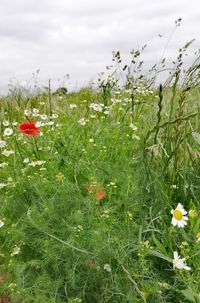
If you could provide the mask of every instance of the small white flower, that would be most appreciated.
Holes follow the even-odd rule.
[[[108,271],[106,272],[111,272],[111,268],[110,264],[104,264],[104,270]]]
[[[31,111],[27,109],[25,110],[24,111],[24,115],[26,116],[30,116],[31,115]]]
[[[14,151],[12,150],[6,150],[6,149],[2,151],[2,154],[6,156],[7,157],[8,157],[12,154],[14,154]]]
[[[188,224],[187,223],[188,217],[184,215],[188,214],[187,213],[187,211],[183,208],[182,204],[179,203],[174,211],[172,208],[171,213],[173,217],[172,218],[172,224],[175,226],[183,228],[183,227]]]
[[[4,183],[0,183],[0,189],[2,189],[6,187],[6,184]]]
[[[38,117],[39,115],[39,109],[34,108],[32,111],[33,112],[32,116],[34,117]]]
[[[4,162],[3,162],[1,163],[0,164],[0,168],[4,168],[8,166],[8,163]]]
[[[132,123],[130,123],[129,127],[133,130],[135,131],[138,130],[137,126],[136,126]]]
[[[0,140],[0,148],[5,148],[6,144],[7,144],[6,141],[2,140]]]
[[[104,107],[104,104],[100,103],[102,104],[92,103],[89,105],[89,109],[90,108],[97,112],[102,112]]]
[[[132,135],[132,139],[140,140],[140,137],[138,135],[134,134]]]
[[[3,124],[5,127],[9,126],[9,121],[5,120],[4,122],[3,120]]]
[[[174,270],[175,268],[180,269],[191,270],[191,268],[185,264],[185,258],[179,258],[181,257],[177,255],[179,254],[175,251],[174,253],[173,266]]]
[[[47,118],[48,118],[46,114],[41,114],[40,117],[42,120],[47,120]]]
[[[90,143],[94,143],[94,139],[91,138],[87,141]]]
[[[27,164],[28,163],[30,162],[29,158],[25,158],[23,161],[23,163]]]
[[[56,113],[52,114],[51,118],[53,119],[57,119],[58,118],[58,114],[54,114]]]
[[[86,125],[86,121],[85,118],[81,118],[78,122],[78,124],[80,124],[82,126]]]
[[[46,161],[40,160],[35,160],[37,161],[33,161],[28,164],[28,165],[33,167],[38,166],[40,166],[46,163]]]
[[[0,227],[1,229],[4,225],[5,224],[3,220],[0,220]]]
[[[13,130],[10,128],[5,128],[4,132],[4,136],[11,136],[13,134]]]
[[[77,105],[75,104],[71,104],[69,105],[70,109],[73,109],[77,107]]]
[[[42,122],[39,121],[35,123],[35,125],[38,129],[39,128],[42,126]]]
[[[196,235],[198,241],[200,241],[200,233],[199,231]]]
[[[21,250],[22,249],[18,246],[14,246],[13,250],[11,254],[12,257],[19,254]]]
[[[51,126],[54,125],[54,121],[50,121],[46,123],[47,126]]]

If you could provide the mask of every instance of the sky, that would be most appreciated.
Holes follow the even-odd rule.
[[[191,53],[199,48],[200,34],[200,0],[85,0],[0,0],[0,94],[6,93],[8,89],[8,84],[28,86],[33,80],[33,76],[39,68],[38,81],[39,85],[47,85],[49,77],[55,86],[67,86],[69,90],[75,90],[87,84],[97,78],[98,73],[104,71],[106,66],[112,64],[112,51],[120,50],[122,58],[127,62],[131,61],[130,53],[132,49],[147,44],[144,54],[144,59],[148,66],[158,63],[166,47],[164,55],[170,62],[176,57],[178,48],[194,38],[196,39],[191,48]],[[181,26],[174,31],[176,18],[182,18]],[[187,58],[187,64],[191,64],[192,58]],[[69,74],[70,79],[66,80],[65,74]]]

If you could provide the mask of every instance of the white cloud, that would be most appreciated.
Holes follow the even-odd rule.
[[[166,1],[154,0],[81,0],[42,0],[38,1],[32,0],[1,0],[0,9],[0,37],[1,41],[0,62],[1,67],[0,80],[0,91],[5,90],[10,78],[16,78],[20,81],[30,79],[32,74],[36,69],[40,68],[39,81],[45,83],[49,77],[56,80],[69,73],[72,88],[78,85],[85,84],[111,63],[112,51],[120,49],[126,61],[132,49],[147,43],[148,47],[143,55],[149,66],[158,61],[167,43],[166,55],[172,60],[176,55],[177,48],[195,37],[197,41],[193,48],[197,47],[199,40],[198,12],[200,7],[199,0],[170,0]],[[177,29],[168,44],[169,37],[174,27],[174,22],[179,16],[183,18],[182,26]],[[159,39],[158,34],[164,36]]]

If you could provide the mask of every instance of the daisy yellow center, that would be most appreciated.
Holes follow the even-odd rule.
[[[200,238],[200,232],[199,232],[196,234],[197,238]]]
[[[181,220],[183,217],[183,213],[179,210],[176,209],[173,213],[173,217],[174,216],[176,220]]]

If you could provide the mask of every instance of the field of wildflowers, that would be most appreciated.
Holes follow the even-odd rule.
[[[41,91],[37,94],[25,93],[19,88],[12,89],[7,97],[2,97],[0,101],[0,296],[1,302],[32,303],[96,303],[139,303],[143,302],[156,303],[200,302],[200,192],[199,188],[200,176],[200,120],[199,59],[198,55],[193,65],[185,71],[182,65],[182,58],[188,44],[180,50],[172,72],[167,81],[158,87],[155,84],[156,66],[152,69],[154,73],[152,78],[145,79],[140,72],[142,63],[139,59],[140,54],[138,50],[132,52],[132,66],[120,68],[121,64],[120,52],[113,53],[116,69],[108,68],[110,74],[101,74],[98,80],[98,89],[85,88],[76,93],[60,94]],[[126,72],[126,83],[120,83],[118,75]]]

